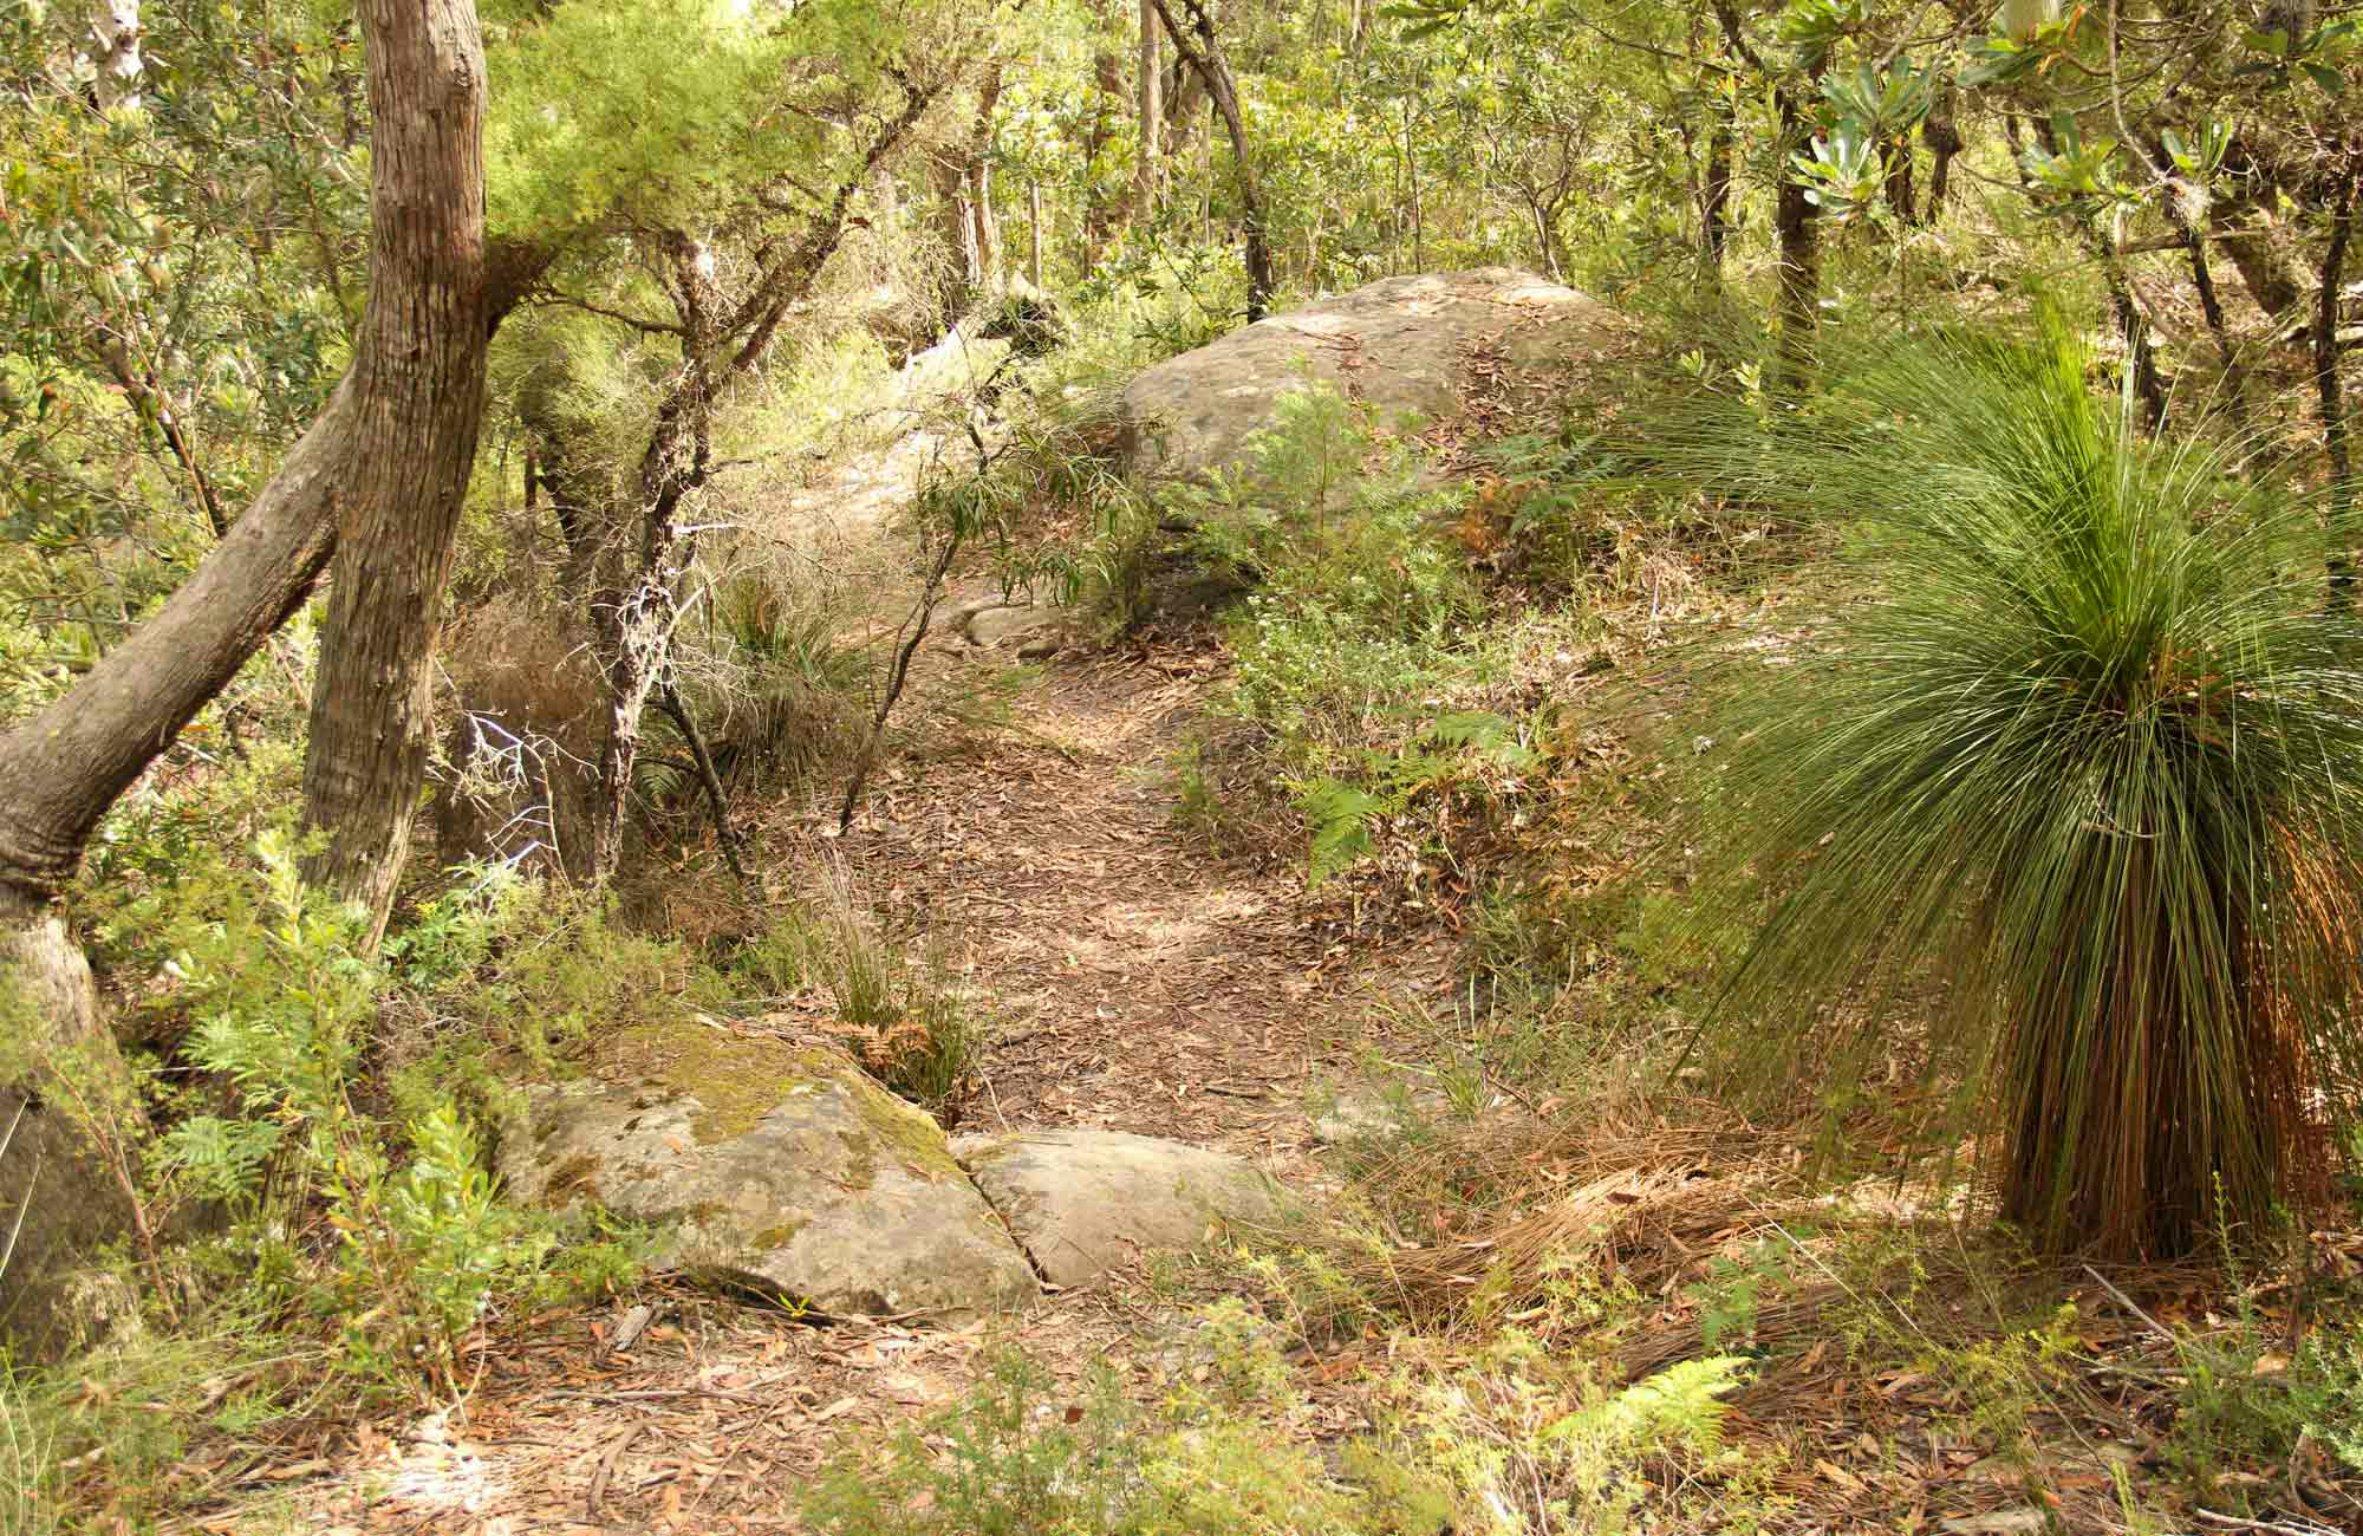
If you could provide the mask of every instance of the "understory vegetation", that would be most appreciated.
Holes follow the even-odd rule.
[[[2353,430],[2363,19],[2345,4],[1138,0],[1134,3],[331,0],[291,9],[110,0],[0,14],[0,1535],[332,1527],[534,1370],[582,1402],[760,1407],[738,1445],[618,1484],[640,1423],[569,1450],[563,1518],[695,1531],[730,1466],[766,1487],[753,1528],[868,1536],[1514,1536],[1622,1532],[2328,1532],[2363,1529],[2363,642]],[[571,1093],[656,1103],[607,1048],[658,1029],[827,1055],[902,1125],[1041,1308],[939,1328],[880,1289],[858,1325],[607,1208],[582,1168],[521,1200],[539,1116]],[[1063,1287],[994,1213],[951,1133],[1018,1131],[1003,1094],[1064,1127],[1132,1125],[1097,1099],[1153,1080],[1165,1129],[1278,1165],[1285,1212]],[[1250,340],[1298,359],[1214,465],[1168,474],[1127,386],[1270,315]],[[1381,410],[1364,384],[1408,356],[1312,305],[1385,280],[1475,270],[1500,321],[1464,322],[1436,416]],[[857,1390],[730,1380],[729,1327],[822,1376],[867,1348]],[[1583,339],[1536,360],[1525,284],[1582,288]],[[1225,983],[1148,1011],[1155,973],[1231,946]],[[1154,808],[1150,832],[1051,846],[1116,803]],[[937,1379],[900,1365],[919,1337],[974,1345]],[[1443,325],[1444,300],[1395,289],[1387,324]],[[963,879],[987,843],[1024,877],[1004,891]],[[1076,696],[1107,705],[1089,741],[1047,725]],[[1204,1046],[1142,1069],[1127,1034]],[[661,1344],[678,1377],[624,1382]]]

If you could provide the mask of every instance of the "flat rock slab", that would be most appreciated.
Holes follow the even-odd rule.
[[[746,1037],[689,1020],[626,1032],[604,1045],[591,1077],[529,1091],[531,1121],[502,1136],[500,1167],[515,1197],[556,1207],[583,1202],[666,1231],[666,1259],[686,1270],[780,1294],[832,1315],[918,1315],[954,1323],[1027,1305],[1039,1288],[1025,1257],[952,1156],[940,1127],[917,1109],[896,1099],[836,1052]]]
[[[1478,391],[1532,395],[1556,390],[1583,362],[1600,355],[1615,334],[1613,312],[1584,294],[1519,269],[1489,268],[1386,279],[1255,323],[1208,345],[1144,370],[1124,389],[1122,402],[1129,466],[1138,474],[1191,477],[1241,460],[1249,434],[1270,422],[1278,398],[1312,380],[1325,380],[1388,417],[1411,413],[1432,420],[1458,414]]]
[[[1281,1213],[1279,1189],[1267,1176],[1239,1157],[1175,1141],[1104,1130],[1046,1130],[957,1139],[953,1150],[1045,1278],[1061,1287],[1080,1284],[1149,1252],[1186,1250],[1199,1244],[1221,1222],[1269,1222]]]
[[[1050,604],[1010,603],[983,607],[966,614],[960,630],[975,645],[991,649],[1014,649],[1024,658],[1055,652],[1063,642],[1071,616],[1067,610]]]

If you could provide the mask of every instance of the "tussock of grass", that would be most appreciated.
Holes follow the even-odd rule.
[[[1720,791],[1732,867],[1776,897],[1715,1010],[1745,1076],[1789,1082],[1801,1062],[1845,1072],[1889,1053],[1897,1026],[1926,1020],[1925,1058],[1961,1095],[2004,1214],[2045,1246],[2123,1257],[2184,1255],[2225,1228],[2253,1235],[2323,1192],[2331,1123],[2352,1111],[2354,939],[2363,922],[2363,627],[2324,580],[2326,549],[2316,509],[2267,480],[2240,477],[2227,448],[2145,440],[2087,384],[2088,361],[2073,341],[2051,333],[2027,343],[1949,339],[1901,345],[1834,377],[1828,398],[1784,416],[1703,427],[1670,456],[1724,491],[1826,519],[1845,536],[1868,586],[1772,664],[1739,662]]]

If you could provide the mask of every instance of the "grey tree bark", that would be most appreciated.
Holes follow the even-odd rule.
[[[372,182],[370,295],[350,386],[359,402],[348,441],[353,471],[342,487],[329,607],[312,707],[304,781],[304,821],[329,839],[306,863],[306,877],[370,911],[372,943],[386,921],[408,845],[431,738],[431,660],[441,623],[483,408],[488,313],[482,139],[486,73],[470,0],[365,0],[371,99],[407,105],[378,124],[372,156],[387,169]]]

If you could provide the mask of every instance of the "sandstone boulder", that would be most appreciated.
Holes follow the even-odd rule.
[[[689,1271],[775,1293],[830,1315],[915,1315],[955,1323],[1026,1305],[1039,1289],[1024,1256],[951,1155],[940,1128],[833,1051],[738,1035],[718,1026],[683,1021],[628,1032],[605,1047],[590,1076],[530,1091],[529,1121],[502,1138],[501,1169],[515,1196],[557,1207],[583,1201],[665,1231],[668,1260]]]
[[[1258,322],[1144,371],[1123,390],[1122,409],[1130,468],[1141,474],[1190,477],[1237,461],[1248,435],[1269,422],[1278,397],[1312,379],[1325,380],[1388,417],[1412,413],[1431,420],[1460,413],[1480,397],[1531,397],[1555,391],[1580,363],[1601,353],[1612,335],[1611,312],[1590,297],[1527,272],[1505,267],[1389,278]]]
[[[1184,1250],[1198,1245],[1222,1222],[1269,1222],[1280,1214],[1279,1189],[1268,1177],[1239,1157],[1181,1142],[1104,1130],[1042,1130],[958,1139],[954,1151],[1045,1278],[1061,1286],[1080,1284],[1147,1252]]]
[[[961,630],[972,643],[990,649],[1015,650],[1024,660],[1056,652],[1063,641],[1072,617],[1067,610],[1047,603],[1020,603],[985,606],[966,615]]]

